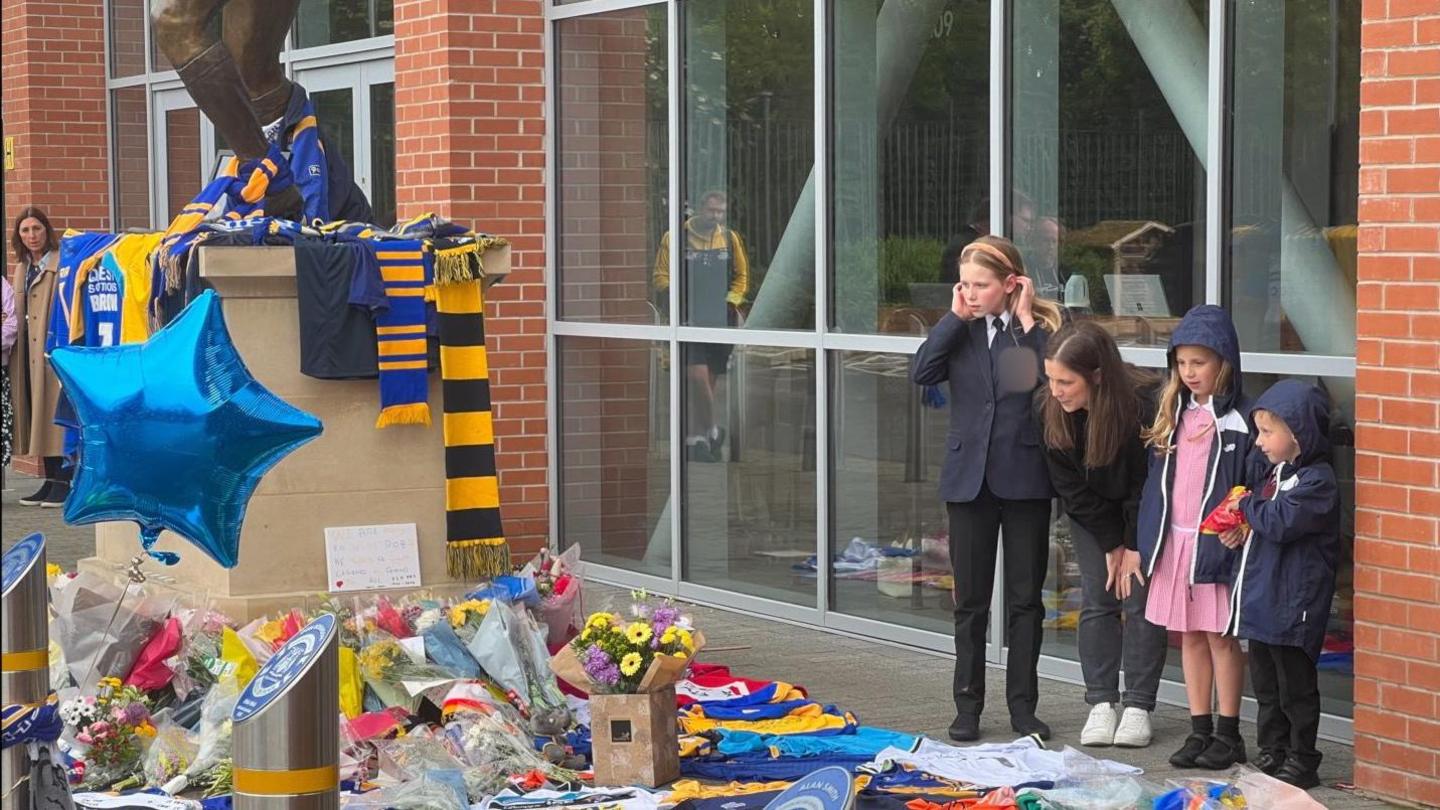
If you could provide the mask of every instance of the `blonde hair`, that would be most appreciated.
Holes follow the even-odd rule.
[[[1168,378],[1161,392],[1154,421],[1150,428],[1141,435],[1147,445],[1166,455],[1174,449],[1171,439],[1177,425],[1177,413],[1180,403],[1181,395],[1185,387],[1178,370],[1172,364]],[[1229,392],[1233,375],[1233,370],[1229,362],[1217,353],[1207,347],[1203,347],[1219,358],[1221,365],[1212,397]]]
[[[990,271],[1002,282],[1013,276],[1027,276],[1020,252],[1011,240],[999,236],[983,235],[968,244],[962,249],[959,259],[959,265],[970,263]],[[1061,308],[1056,302],[1036,296],[1032,301],[1031,308],[1035,317],[1052,335],[1058,331],[1062,324]]]

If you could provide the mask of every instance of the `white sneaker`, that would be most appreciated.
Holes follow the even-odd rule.
[[[1082,746],[1102,747],[1114,744],[1116,732],[1117,718],[1114,706],[1109,703],[1100,703],[1093,707],[1082,731],[1080,739]]]
[[[1152,738],[1152,730],[1150,712],[1136,707],[1126,707],[1113,736],[1114,745],[1127,748],[1139,748],[1148,746]]]

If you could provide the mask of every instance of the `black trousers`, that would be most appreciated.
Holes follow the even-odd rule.
[[[44,474],[46,480],[69,483],[73,475],[73,467],[67,468],[64,464],[64,458],[60,456],[47,456],[43,458]]]
[[[1316,663],[1300,647],[1272,645],[1249,640],[1249,666],[1253,691],[1257,702],[1258,744],[1261,750],[1285,755],[1312,769],[1318,767],[1322,756],[1316,748],[1320,715],[1320,698]]]
[[[1012,715],[1033,715],[1038,701],[1037,665],[1042,641],[1044,611],[1042,591],[1048,565],[1050,499],[1006,500],[995,497],[984,484],[977,498],[969,503],[947,503],[950,531],[950,557],[954,575],[956,603],[954,611],[956,662],[953,681],[953,695],[957,713],[978,715],[984,707],[985,679],[985,648],[997,553],[997,533],[1003,540],[1005,602],[1008,620],[1007,704]]]

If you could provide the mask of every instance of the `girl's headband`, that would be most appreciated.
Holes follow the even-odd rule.
[[[969,243],[962,251],[962,262],[965,254],[969,252],[973,249],[983,252],[1000,262],[1011,274],[1019,275],[1020,273],[1011,260],[1005,253],[998,248],[987,243],[977,241]]]

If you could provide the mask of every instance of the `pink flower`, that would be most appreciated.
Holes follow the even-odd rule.
[[[94,743],[94,739],[86,732],[80,732],[76,738],[78,742],[86,745],[90,745]]]
[[[90,725],[89,730],[90,734],[97,738],[102,738],[109,732],[111,728],[110,724],[104,721],[98,721]]]

